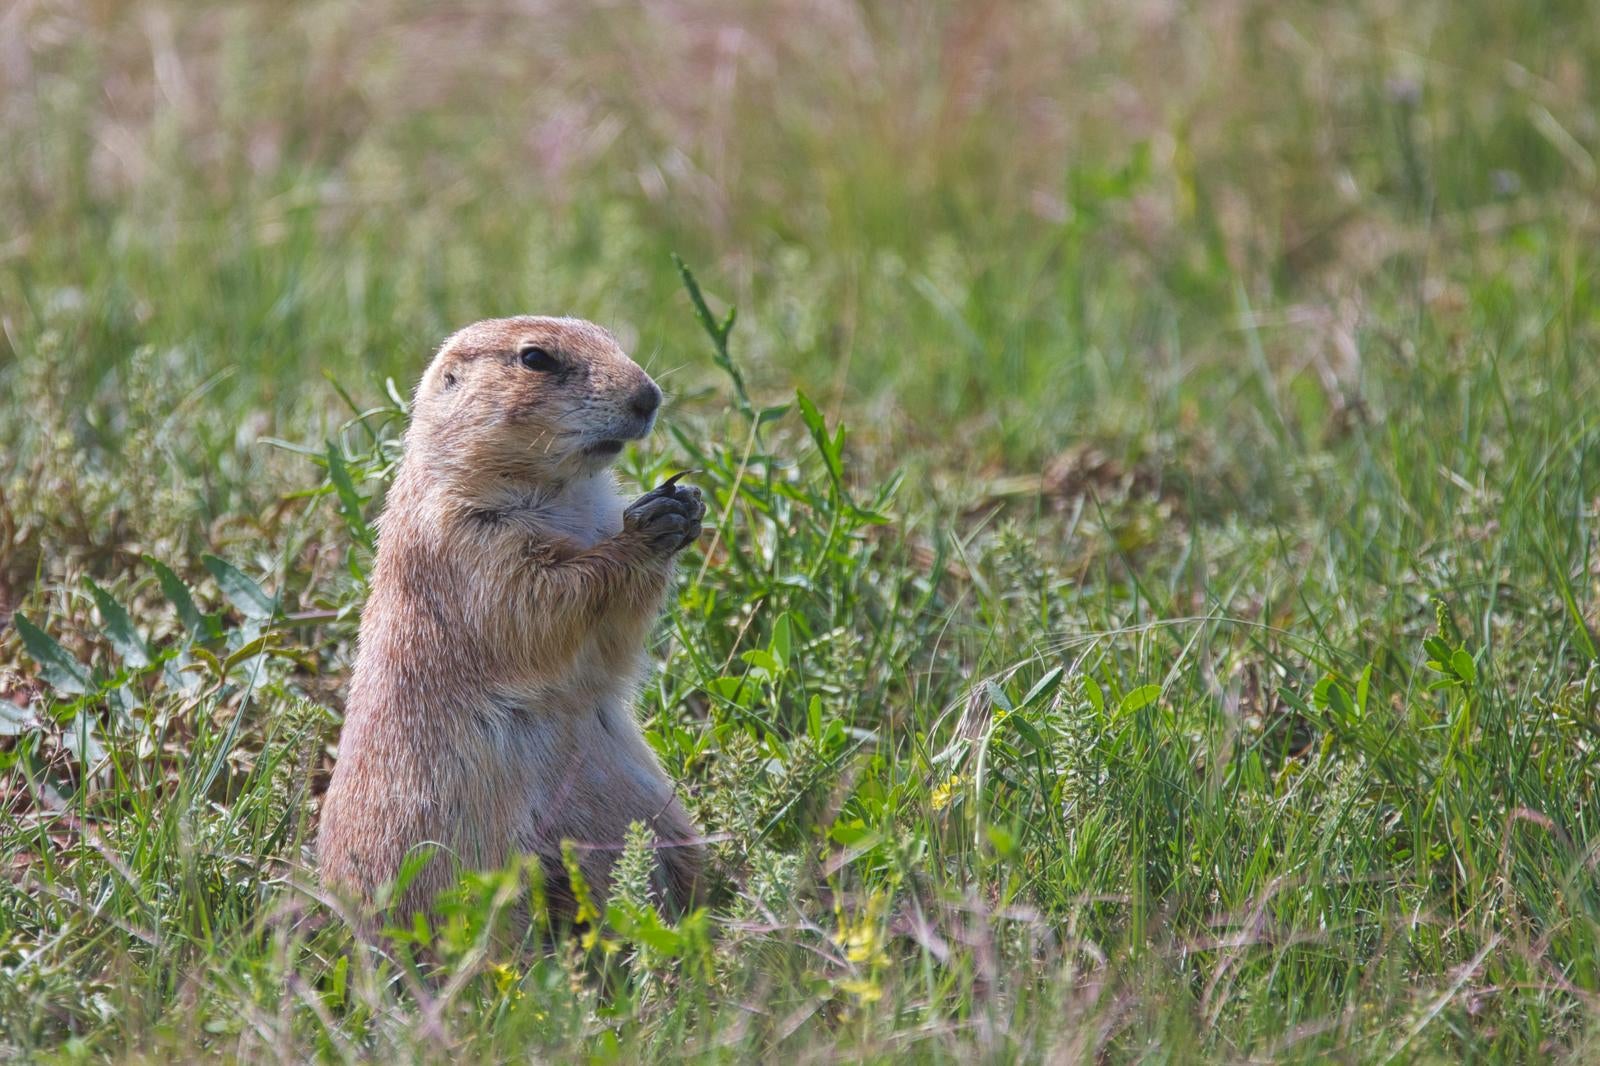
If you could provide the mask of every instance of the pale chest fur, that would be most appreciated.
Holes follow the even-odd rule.
[[[567,553],[588,550],[621,529],[623,501],[609,472],[558,488],[495,499],[478,520],[477,543],[461,585],[474,591],[466,607],[466,638],[475,645],[501,648],[508,652],[490,676],[482,678],[481,697],[497,706],[518,706],[529,712],[572,714],[592,712],[597,706],[631,702],[645,666],[643,642],[658,605],[642,606],[637,619],[618,618],[615,614],[568,618],[564,634],[576,642],[575,650],[553,663],[539,644],[515,627],[516,611],[508,609],[508,600],[519,595],[519,583],[512,579],[519,568],[540,564],[527,561],[528,544],[554,544]],[[543,606],[537,599],[526,606],[537,612]]]
[[[574,632],[578,648],[559,670],[551,670],[536,647],[527,647],[474,694],[471,718],[482,753],[482,787],[507,814],[509,835],[525,850],[547,850],[565,837],[608,852],[621,844],[630,820],[649,820],[673,804],[673,788],[637,727],[632,706],[647,665],[643,642],[655,613],[653,607],[624,627],[615,616],[598,619],[590,632]],[[494,554],[516,551],[505,546],[525,537],[562,540],[581,551],[620,530],[622,503],[609,474],[564,487],[559,492],[508,500],[496,523]],[[493,601],[481,605],[491,616],[500,614]],[[509,593],[496,590],[490,599]],[[516,633],[504,638],[515,644]]]
[[[576,548],[586,549],[615,534],[622,526],[623,500],[611,475],[606,472],[566,483],[557,488],[506,494],[498,499],[491,497],[490,502],[510,528],[526,536],[564,541]]]

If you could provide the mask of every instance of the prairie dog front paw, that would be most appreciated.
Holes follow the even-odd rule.
[[[695,486],[678,484],[675,477],[641,496],[626,508],[623,515],[624,531],[641,537],[653,550],[670,555],[681,551],[698,538],[703,530],[702,522],[706,509],[701,491]]]

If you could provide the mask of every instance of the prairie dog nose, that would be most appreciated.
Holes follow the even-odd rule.
[[[654,382],[648,381],[636,391],[630,401],[631,410],[640,418],[648,418],[656,412],[660,405],[662,398],[662,392]]]

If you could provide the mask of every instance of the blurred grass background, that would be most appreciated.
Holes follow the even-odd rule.
[[[608,320],[681,390],[705,379],[666,253],[677,249],[754,322],[747,361],[774,386],[795,382],[860,412],[858,431],[905,441],[934,418],[976,435],[974,460],[1034,465],[1074,440],[1184,424],[1183,403],[1243,417],[1238,431],[1272,437],[1286,427],[1260,424],[1242,379],[1270,389],[1290,431],[1311,433],[1356,393],[1363,348],[1445,311],[1435,328],[1474,330],[1484,297],[1464,275],[1517,284],[1519,265],[1549,255],[1578,283],[1594,175],[1592,63],[1596,30],[1587,5],[1181,4],[713,5],[64,5],[21,3],[6,12],[4,218],[8,379],[32,337],[54,327],[84,419],[111,419],[130,352],[151,346],[177,394],[227,370],[219,395],[284,430],[319,407],[323,370],[370,390],[390,375],[408,383],[428,348],[463,320],[538,307]],[[1243,370],[1240,354],[1258,343],[1260,362]]]
[[[901,478],[890,526],[842,556],[831,540],[800,570],[840,581],[827,610],[708,559],[721,607],[686,592],[667,665],[709,683],[744,645],[714,626],[741,600],[751,635],[767,639],[781,600],[818,640],[894,632],[881,676],[830,659],[814,679],[841,725],[888,730],[869,769],[827,764],[843,807],[800,817],[768,843],[795,862],[893,808],[940,855],[876,860],[836,913],[818,887],[806,921],[900,929],[930,899],[1025,905],[1049,916],[1049,947],[997,947],[1014,985],[946,927],[944,949],[968,959],[952,1016],[895,983],[874,1026],[822,1011],[788,1030],[813,1054],[949,1054],[973,1041],[988,1055],[1423,1058],[1583,1056],[1600,981],[1592,848],[1597,407],[1595,275],[1600,24],[1590,3],[1301,2],[436,4],[12,2],[0,14],[0,611],[22,608],[88,662],[106,653],[85,574],[136,603],[135,619],[157,631],[146,552],[207,587],[202,553],[225,555],[308,608],[358,604],[339,513],[307,491],[324,471],[265,440],[349,440],[347,404],[383,405],[391,377],[403,396],[443,336],[477,317],[526,312],[577,314],[608,324],[670,392],[669,424],[688,439],[745,445],[669,254],[691,263],[717,307],[739,306],[735,351],[758,396],[778,402],[799,388],[850,429],[849,480],[860,489]],[[1070,648],[1074,672],[1163,688],[1163,707],[1089,730],[1087,689],[1055,700],[1049,782],[953,807],[976,770],[933,758],[973,730],[984,678],[1031,679]],[[1150,964],[1156,927],[1197,953],[1201,932],[1317,872],[1346,879],[1340,914],[1297,903],[1250,964]],[[650,696],[659,745],[707,806],[784,786],[706,767],[705,744],[723,725],[683,690]],[[13,779],[11,1017],[56,1000],[21,977],[65,919],[26,918],[44,832]],[[164,978],[94,1022],[78,1007],[11,1046],[60,1052],[67,1034],[134,1034],[170,1015],[180,984]],[[318,670],[281,688],[336,704],[351,648],[347,618],[304,643]],[[772,765],[808,766],[805,686],[773,702]],[[1432,631],[1478,657],[1473,681],[1429,695],[1420,641]],[[1395,723],[1353,718],[1317,679],[1335,673],[1352,693],[1367,662]],[[50,701],[10,632],[0,649],[0,692],[25,709]],[[721,1022],[640,1007],[622,1038],[659,1042]],[[918,933],[891,954],[910,976],[949,962]],[[748,976],[745,1001],[805,984],[778,965]],[[782,1045],[783,1019],[723,1044],[735,1054]],[[547,1049],[591,1045],[593,1019],[547,1039]],[[1231,864],[1207,855],[1260,832],[1260,851]],[[90,980],[73,948],[50,978]],[[740,835],[736,814],[701,810],[709,828]],[[1072,804],[1051,781],[1101,782]],[[1526,851],[1513,825],[1554,826]],[[1461,633],[1436,619],[1433,598],[1447,600]],[[1418,947],[1423,912],[1442,930]]]

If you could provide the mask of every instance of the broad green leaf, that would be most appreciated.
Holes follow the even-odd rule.
[[[1003,858],[1008,856],[1015,850],[1016,842],[1014,835],[1004,828],[994,825],[985,826],[985,832],[988,840],[998,857]]]
[[[630,907],[622,905],[612,905],[607,912],[608,922],[625,937],[643,945],[662,956],[675,957],[682,953],[684,943],[682,935],[676,930],[663,924],[656,911],[649,907]]]
[[[1033,686],[1024,697],[1020,705],[1023,710],[1038,705],[1055,692],[1064,673],[1064,667],[1058,666],[1050,671]]]
[[[838,844],[845,847],[850,847],[872,836],[873,832],[861,818],[854,818],[847,821],[838,821],[829,829],[829,836]]]
[[[792,624],[789,612],[783,612],[774,624],[772,635],[769,645],[769,650],[781,667],[786,668],[790,662],[792,645]]]
[[[15,615],[13,621],[28,653],[39,666],[43,679],[60,693],[67,695],[84,695],[94,690],[89,671],[55,641],[52,637],[20,614]]]
[[[164,594],[173,606],[179,618],[191,636],[197,639],[203,639],[210,635],[210,627],[205,618],[196,607],[188,586],[165,564],[149,555],[143,555],[143,559],[156,573]]]
[[[993,681],[985,680],[983,684],[986,693],[993,704],[1008,713],[1014,710],[1013,704],[1007,695]]]
[[[1312,710],[1297,693],[1285,686],[1281,686],[1276,689],[1277,696],[1283,703],[1290,707],[1303,717],[1312,718]]]
[[[1161,695],[1161,686],[1156,684],[1147,684],[1129,691],[1120,701],[1117,711],[1119,716],[1137,712],[1155,702]]]
[[[1093,677],[1086,674],[1082,676],[1086,696],[1094,710],[1098,713],[1104,713],[1105,707],[1105,699],[1101,687]]]
[[[104,623],[104,633],[118,655],[127,666],[134,669],[141,669],[150,665],[151,657],[147,644],[137,631],[128,612],[109,595],[105,590],[91,579],[85,577],[84,582],[95,601]]]
[[[220,680],[225,674],[224,666],[214,653],[203,647],[196,646],[191,649],[191,653],[198,662],[189,665],[186,669],[198,671],[204,670]]]
[[[721,676],[707,681],[704,687],[708,692],[725,700],[737,703],[744,691],[749,686],[747,680],[742,677]]]
[[[769,679],[778,677],[782,672],[782,665],[774,655],[765,649],[755,648],[741,654],[740,658],[760,674]]]
[[[1348,692],[1329,674],[1323,678],[1313,689],[1313,697],[1319,704],[1332,713],[1343,723],[1355,719],[1355,706]]]
[[[1464,647],[1455,649],[1450,659],[1450,663],[1454,673],[1463,681],[1469,683],[1475,682],[1477,677],[1476,663]]]
[[[372,532],[363,512],[364,501],[356,489],[343,458],[337,446],[330,442],[327,447],[326,456],[328,476],[339,498],[342,512],[350,529],[368,547],[372,546]]]
[[[1048,745],[1044,738],[1037,728],[1021,714],[1014,714],[1007,717],[1004,725],[1015,728],[1037,751],[1048,751]]]
[[[344,1006],[348,983],[348,973],[349,955],[340,955],[333,968],[323,993],[324,1000],[330,1008],[336,1010]]]
[[[271,634],[253,639],[229,654],[223,663],[223,671],[230,671],[236,666],[260,654],[269,649],[269,642],[273,639]]]
[[[38,727],[34,716],[27,708],[19,707],[7,700],[0,700],[0,736],[15,736],[32,731]]]
[[[248,618],[264,621],[270,619],[275,612],[275,603],[258,584],[225,560],[210,554],[202,556],[202,563],[217,581],[220,589],[229,601]]]

